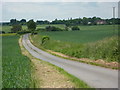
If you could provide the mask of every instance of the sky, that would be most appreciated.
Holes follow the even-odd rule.
[[[27,2],[15,2],[15,0],[11,1],[12,2],[6,1],[2,2],[2,20],[0,17],[0,21],[6,21],[10,21],[10,19],[15,19],[19,20],[23,19],[23,18],[27,20],[34,19],[35,21],[38,20],[47,20],[51,21],[57,18],[58,19],[64,19],[73,18],[94,17],[92,16],[100,17],[105,19],[106,18],[112,18],[112,8],[115,7],[116,7],[115,13],[117,18],[118,16],[118,2],[71,2],[63,2],[65,1],[59,2]]]

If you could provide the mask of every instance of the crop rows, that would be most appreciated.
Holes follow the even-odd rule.
[[[2,71],[3,88],[29,88],[32,84],[31,72],[32,72],[31,66],[31,62],[30,61],[27,57],[22,55],[21,52],[18,42],[19,37],[17,36],[4,36],[2,39],[2,67],[3,67],[2,69],[3,73]]]

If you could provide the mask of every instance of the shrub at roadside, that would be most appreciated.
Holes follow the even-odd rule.
[[[45,43],[49,40],[50,40],[49,36],[43,36],[42,39],[41,45],[43,45]]]

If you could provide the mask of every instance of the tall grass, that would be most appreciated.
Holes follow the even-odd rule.
[[[2,81],[3,87],[4,88],[27,88],[32,87],[30,86],[34,83],[32,83],[31,72],[32,72],[31,63],[29,59],[25,56],[22,55],[21,52],[18,42],[18,38],[20,37],[17,36],[3,36],[2,43],[2,63],[3,71],[2,75],[3,83]]]
[[[90,43],[82,44],[76,43],[72,43],[64,42],[53,40],[48,41],[48,42],[41,46],[40,43],[41,41],[39,36],[39,41],[38,38],[37,40],[38,36],[36,36],[31,38],[33,39],[35,45],[40,48],[43,48],[51,50],[58,52],[60,52],[67,55],[74,57],[81,58],[89,58],[94,60],[98,59],[102,59],[107,61],[109,62],[113,61],[117,61],[118,63],[118,38],[117,36],[113,36],[108,38],[103,39],[93,43],[94,42]]]
[[[94,43],[90,43],[86,44],[84,50],[83,48],[81,55],[82,53],[82,57],[84,57],[94,59],[102,59],[108,61],[114,61],[118,62],[118,57],[119,53],[118,48],[118,36],[114,36],[112,37],[103,39],[103,40],[98,41]]]

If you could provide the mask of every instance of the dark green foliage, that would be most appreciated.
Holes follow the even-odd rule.
[[[34,31],[33,34],[34,35],[38,34],[38,32],[36,31]]]
[[[36,28],[36,24],[33,20],[29,20],[27,23],[27,26],[28,28],[31,32],[33,34]]]
[[[21,25],[26,25],[26,19],[21,19],[20,21]]]
[[[2,79],[3,83],[2,81],[3,88],[30,88],[32,84],[32,80],[31,75],[32,72],[31,69],[32,71],[31,66],[31,61],[27,57],[22,55],[18,42],[19,37],[17,36],[6,36],[2,38]]]
[[[88,25],[89,19],[85,17],[84,16],[82,21],[83,25]]]
[[[112,19],[114,18],[108,19],[103,19],[99,17],[94,17],[96,16],[88,18],[87,17],[72,19],[72,18],[67,20],[63,19],[64,20],[60,20],[56,19],[51,22],[47,20],[40,20],[42,21],[37,20],[36,23],[37,25],[46,24],[65,24],[66,26],[81,25],[97,25],[97,21],[104,21],[106,22],[102,24],[106,24],[108,25],[115,24],[120,24],[120,19],[118,18]],[[2,25],[10,25],[19,24],[26,25],[26,20],[24,19],[22,19],[19,21],[15,19],[11,19],[9,24],[9,22],[2,22]]]
[[[103,23],[104,25],[107,24],[107,25],[115,23],[116,24],[120,24],[119,20],[120,22],[120,19],[119,18],[115,18],[115,20],[112,19],[114,18],[108,19],[103,19],[99,17],[94,17],[96,16],[89,18],[86,17],[73,19],[72,18],[67,20],[58,20],[56,19],[50,23],[53,24],[65,24],[67,26],[82,25],[97,25],[97,21],[103,21],[106,23]]]
[[[49,36],[44,36],[43,35],[41,44],[43,44],[47,42],[49,40],[50,40]]]
[[[30,33],[31,33],[31,31],[20,31],[16,33],[21,35],[23,34]]]
[[[36,23],[39,24],[49,24],[50,22],[46,20],[44,21],[41,20],[40,22],[38,19]]]
[[[10,33],[16,33],[14,32],[7,32]]]
[[[0,34],[5,34],[5,31],[0,31]]]
[[[46,31],[64,31],[62,29],[54,26],[46,26]]]
[[[10,25],[15,25],[17,22],[17,20],[15,19],[11,19],[10,21]]]
[[[78,30],[80,30],[79,27],[75,26],[73,26],[72,29],[73,31]]]
[[[15,33],[22,30],[22,26],[19,24],[14,24],[16,25],[12,25],[11,32],[14,32]]]

